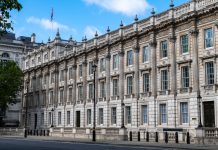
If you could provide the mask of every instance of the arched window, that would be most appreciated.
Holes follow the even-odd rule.
[[[3,52],[2,57],[7,58],[11,57],[10,56],[8,53],[4,53]]]

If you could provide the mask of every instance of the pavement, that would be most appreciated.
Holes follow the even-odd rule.
[[[76,145],[78,145],[75,147],[85,150],[87,145],[88,150],[89,149],[93,149],[91,147],[95,148],[97,150],[104,149],[102,150],[111,149],[126,149],[124,150],[131,149],[139,149],[158,150],[172,149],[175,150],[218,150],[218,145],[206,145],[194,144],[190,144],[178,143],[180,144],[171,143],[165,144],[167,143],[160,143],[140,141],[141,142],[135,141],[112,141],[96,140],[96,142],[90,141],[92,140],[82,139],[75,139],[64,137],[54,137],[34,136],[29,136],[25,139],[24,137],[16,136],[1,136],[0,139],[0,149],[3,150],[11,150],[9,149],[2,149],[2,143],[14,141],[13,143],[19,143],[21,147],[19,147],[23,150],[26,148],[22,147],[22,142],[27,143],[29,143],[29,146],[39,143],[38,145],[44,145],[46,144],[41,144],[46,142],[47,147],[50,143],[52,147],[53,145],[58,143],[60,147],[58,148],[61,149],[61,145],[69,144]],[[49,147],[45,148],[45,146],[42,150],[49,149]],[[37,150],[41,150],[40,147],[39,146]],[[55,149],[51,147],[52,150],[54,150]],[[68,149],[66,146],[64,149]],[[68,146],[70,147],[72,148],[72,146]],[[32,147],[31,150],[33,150]],[[6,144],[9,145],[11,144]],[[16,149],[18,148],[17,146]]]

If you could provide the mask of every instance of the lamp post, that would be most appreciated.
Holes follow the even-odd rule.
[[[94,87],[93,98],[94,107],[93,118],[93,134],[92,141],[96,141],[96,134],[95,130],[96,124],[96,116],[95,118],[96,114],[96,107],[95,92],[95,75],[97,66],[95,64],[92,66],[94,77],[94,82],[93,87],[94,85],[93,89]]]
[[[53,128],[54,127],[53,122],[54,112],[54,108],[51,109],[52,115],[52,122],[51,127]]]
[[[202,97],[200,96],[200,92],[197,97],[197,98],[199,105],[199,121],[198,128],[202,128],[203,127],[201,117],[201,101]]]
[[[27,118],[28,108],[28,104],[29,90],[29,80],[27,80],[26,83],[27,90],[26,97],[25,110],[25,125],[24,138],[27,138]]]

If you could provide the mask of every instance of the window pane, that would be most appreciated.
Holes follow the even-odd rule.
[[[149,74],[147,73],[143,75],[143,89],[144,93],[150,92],[149,91]]]
[[[161,90],[166,91],[164,90],[168,90],[168,74],[167,70],[162,70],[161,73]]]
[[[112,107],[114,108],[111,108],[111,122],[112,124],[116,124],[116,107]]]
[[[184,88],[188,88],[189,86],[189,67],[188,66],[184,66],[183,68],[182,66],[182,87]]]
[[[167,41],[162,41],[160,45],[161,47],[160,48],[161,54],[161,58],[167,57],[168,53],[167,52],[168,44],[167,46]]]
[[[206,29],[205,32],[205,48],[208,48],[213,47],[213,32],[212,28],[208,28],[210,29]]]
[[[181,37],[181,45],[182,53],[187,53],[188,51],[188,35],[184,35],[182,36]]]
[[[149,56],[148,51],[148,47],[146,47],[148,46],[144,47],[143,52],[143,62],[147,62],[148,60],[148,54]]]
[[[166,111],[166,104],[160,104],[160,122],[161,124],[166,123],[167,123],[167,119],[166,116],[167,118],[166,114],[167,116]]]
[[[127,93],[128,95],[132,94],[132,76],[128,76],[130,77],[127,77]]]
[[[188,123],[188,103],[187,102],[184,102],[180,103],[180,109],[181,115],[180,113],[181,119],[181,123]]]
[[[206,83],[209,84],[214,84],[214,69],[213,62],[207,62],[206,65]]]
[[[142,107],[142,117],[144,125],[146,123],[148,123],[148,114],[147,105],[143,106]]]
[[[132,50],[131,50],[127,52],[127,65],[132,65],[133,64],[132,55]]]

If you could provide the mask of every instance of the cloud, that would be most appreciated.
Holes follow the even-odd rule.
[[[93,26],[86,26],[86,27],[84,31],[84,35],[89,39],[93,38],[95,36],[96,30],[99,36],[100,35],[102,34],[100,30],[97,28]]]
[[[137,14],[141,14],[145,12],[145,11],[151,7],[147,1],[148,0],[82,0],[84,1],[88,4],[95,5],[99,6],[107,10],[118,13],[121,13],[128,16],[133,16]]]
[[[76,30],[72,28],[68,27],[70,26],[64,25],[55,21],[52,22],[48,19],[43,19],[45,18],[40,19],[35,17],[30,17],[27,19],[27,23],[30,23],[39,25],[45,29],[53,30],[57,30],[58,28],[63,30],[68,31],[76,32]]]

